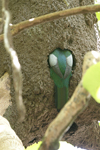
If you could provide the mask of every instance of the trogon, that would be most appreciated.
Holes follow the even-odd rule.
[[[68,89],[70,78],[72,75],[73,58],[71,51],[66,49],[63,50],[59,48],[58,48],[54,50],[49,56],[50,73],[51,78],[54,80],[55,86],[55,103],[58,111],[60,111],[63,106],[65,105],[68,100]]]

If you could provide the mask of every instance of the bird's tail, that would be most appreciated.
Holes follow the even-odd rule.
[[[66,87],[60,88],[55,85],[55,102],[57,110],[60,111],[64,105],[65,105],[68,100],[68,87]]]

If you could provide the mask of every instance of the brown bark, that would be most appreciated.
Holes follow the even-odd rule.
[[[52,13],[42,16],[36,18],[32,18],[28,20],[21,22],[15,25],[11,25],[12,33],[12,35],[14,35],[18,33],[24,29],[37,25],[39,25],[39,24],[51,21],[65,17],[67,17],[73,15],[80,14],[84,14],[92,12],[93,14],[93,12],[97,12],[100,11],[100,5],[90,5],[88,6],[83,6],[74,8],[61,11],[53,13]],[[0,35],[0,41],[4,40],[3,39],[3,35]]]

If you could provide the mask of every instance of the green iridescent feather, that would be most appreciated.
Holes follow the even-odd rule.
[[[67,66],[66,59],[68,56],[72,55],[70,51],[66,50],[56,49],[52,54],[56,56],[57,58],[59,68],[61,73],[62,73],[63,77],[60,77],[54,70],[52,66],[50,69],[50,75],[53,80],[54,80],[55,86],[55,100],[56,106],[58,111],[61,110],[61,109],[65,104],[68,100],[68,91],[69,81],[72,74],[71,71],[69,73],[67,77],[68,78],[64,78],[65,71]]]

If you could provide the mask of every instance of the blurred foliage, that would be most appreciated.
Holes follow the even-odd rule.
[[[100,62],[96,64],[91,66],[86,72],[83,78],[83,82],[81,83],[83,83],[83,87],[87,90],[96,101],[96,102],[100,103]]]
[[[100,12],[96,12],[96,16],[98,20],[98,28],[100,31]],[[100,4],[100,0],[95,0],[95,5],[96,5]]]
[[[96,16],[99,22],[100,18],[100,12],[96,12]]]
[[[99,127],[100,125],[100,121],[98,121]]]
[[[32,145],[28,146],[25,150],[38,150],[38,149],[40,146],[42,142],[43,141],[39,141],[41,142],[35,143]]]
[[[60,141],[59,148],[58,150],[86,150],[84,149],[83,149],[75,147],[69,143],[68,143],[64,141]],[[25,150],[38,150],[38,149],[40,146],[42,142],[41,141],[39,142],[27,147]]]

